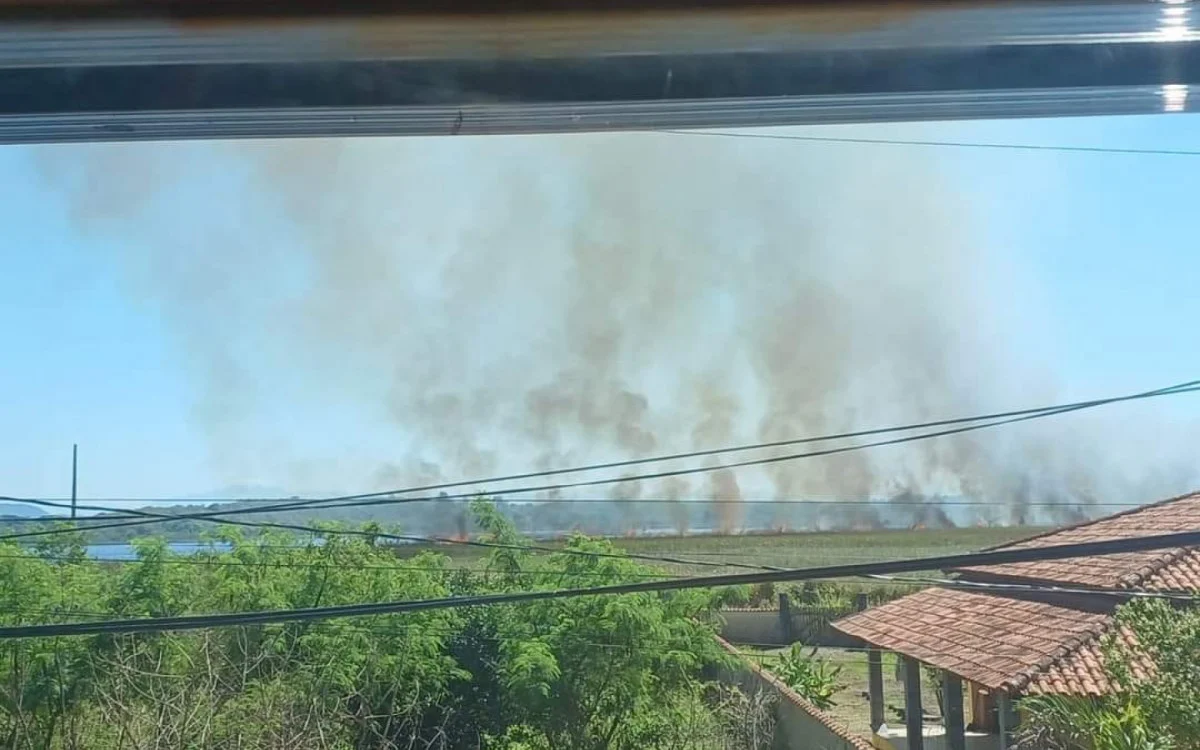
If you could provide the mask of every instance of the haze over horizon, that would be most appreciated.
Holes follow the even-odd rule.
[[[233,487],[275,487],[280,495],[351,492],[1031,406],[1154,388],[1200,373],[1192,327],[1200,302],[1190,291],[1200,261],[1187,247],[1187,199],[1194,180],[1186,158],[789,142],[646,133],[560,136],[58,146],[0,149],[9,270],[0,280],[0,341],[21,365],[0,372],[0,384],[13,398],[0,465],[7,495],[67,496],[71,441],[81,443],[83,497],[194,497]],[[869,497],[905,492],[972,496],[1010,504],[1058,497],[1074,502],[1141,502],[1200,486],[1199,468],[1186,451],[1200,416],[1194,397],[1180,396],[913,445],[676,482],[617,485],[591,494],[608,498]],[[774,132],[959,141],[1151,147],[1200,145],[1194,117],[799,127]]]

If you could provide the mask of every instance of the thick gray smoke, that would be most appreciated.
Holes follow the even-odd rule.
[[[804,146],[658,134],[62,147],[39,153],[48,178],[62,187],[79,230],[109,239],[131,291],[162,316],[182,347],[198,387],[197,422],[210,438],[213,468],[230,482],[257,479],[306,488],[371,489],[876,426],[1051,402],[1057,397],[1052,362],[1030,362],[1026,352],[1045,334],[1019,274],[988,243],[958,182],[930,165],[928,152]],[[1113,452],[1131,450],[1106,422],[1073,417],[899,447],[694,478],[566,494],[606,498],[716,498],[723,528],[741,524],[738,498],[838,498],[963,496],[999,504],[976,514],[987,522],[1050,520],[1040,502],[1144,501],[1195,478],[1191,471],[1147,484],[1139,463],[1111,461]],[[819,525],[876,525],[875,509],[829,507]],[[911,523],[963,523],[904,503]]]

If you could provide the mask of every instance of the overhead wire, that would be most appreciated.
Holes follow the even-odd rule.
[[[614,552],[603,552],[542,545],[530,543],[507,543],[477,539],[406,534],[360,529],[342,529],[291,523],[232,519],[229,524],[243,527],[301,532],[319,537],[343,535],[371,539],[379,539],[408,544],[422,544],[469,547],[492,550],[496,549],[545,554],[558,554],[578,557],[624,559],[689,567],[728,568],[755,570],[786,570],[784,566],[738,561],[711,561],[694,557],[719,557],[740,556],[739,553],[708,551],[689,552],[690,557],[682,557],[665,553],[641,553],[625,550]],[[850,558],[864,560],[878,560],[877,554]],[[822,557],[833,556],[823,552]]]
[[[490,477],[430,484],[351,495],[306,499],[289,499],[287,503],[307,506],[332,502],[388,497],[392,495],[431,491],[587,472],[712,456],[871,436],[1027,415],[1062,409],[1089,408],[1126,400],[1145,398],[1177,392],[1181,393],[1196,389],[1200,384],[1198,380],[1136,394],[1004,411],[966,417],[958,417],[892,426],[723,447],[596,463],[578,466],[525,472]],[[230,502],[229,498],[211,500],[215,502]],[[258,500],[269,502],[279,500],[263,498]],[[205,502],[194,498],[189,502]]]
[[[721,563],[662,555],[650,555],[631,552],[605,552],[575,549],[568,547],[553,547],[535,544],[522,544],[448,537],[401,534],[379,530],[343,529],[289,523],[233,519],[222,523],[244,527],[293,531],[322,536],[339,535],[401,542],[474,547],[484,549],[495,549],[596,558],[628,559],[700,567],[731,567],[758,570],[776,570],[781,569],[776,567],[733,562]],[[30,532],[0,537],[0,541],[47,535],[53,532],[72,532],[76,529],[52,529],[39,532]]]
[[[500,605],[522,604],[581,597],[665,592],[708,587],[762,583],[771,583],[873,575],[881,575],[1094,556],[1186,547],[1200,545],[1200,530],[1123,539],[998,550],[965,554],[737,574],[692,577],[592,587],[446,597],[431,599],[330,606],[296,609],[37,625],[0,627],[0,638],[23,638],[188,630],[236,625],[265,624]]]
[[[830,450],[771,457],[744,462],[713,465],[646,475],[624,476],[591,481],[525,488],[508,488],[485,491],[494,496],[557,490],[660,478],[808,458],[959,433],[1127,401],[1200,391],[1200,380],[1192,380],[1174,385],[1133,394],[1054,405],[850,432],[673,454],[479,479],[433,484],[361,494],[291,501],[268,507],[223,510],[200,514],[177,515],[176,520],[195,519],[220,514],[271,512],[318,506],[329,507],[355,507],[356,501],[413,502],[465,499],[478,496],[481,491],[462,494],[414,498],[395,498],[394,495],[543,477],[721,454],[908,431],[933,427],[978,422],[986,423],[956,430],[925,433],[895,440],[853,445]],[[131,513],[135,511],[91,506],[77,506],[78,509]],[[11,502],[37,503],[32,498],[0,497]],[[360,505],[371,505],[376,503],[365,502]]]
[[[736,504],[744,506],[759,505],[780,507],[827,506],[854,506],[884,508],[899,507],[995,507],[995,502],[989,501],[950,499],[907,499],[903,497],[883,497],[871,499],[788,498],[780,499],[710,496],[693,498],[495,498],[495,504],[519,506],[613,504],[628,506],[645,505],[700,506]],[[131,510],[113,508],[101,515],[71,517],[64,515],[54,516],[0,517],[0,525],[11,523],[91,522],[135,517]],[[1022,507],[1039,508],[1075,507],[1122,508],[1137,506],[1135,501],[1035,501],[1022,502]],[[43,507],[70,508],[69,500],[44,498],[16,498],[0,495],[0,501],[19,502],[39,505]],[[462,498],[432,498],[436,500],[466,503]],[[265,507],[246,511],[246,513],[275,512]],[[86,502],[131,502],[123,500],[95,500]],[[185,521],[184,516],[171,516]],[[357,507],[350,505],[333,507]],[[213,513],[230,512],[217,510]],[[264,499],[255,502],[268,502]]]
[[[1200,379],[1139,393],[1034,410],[1019,410],[1018,416],[914,435],[805,452],[632,475],[524,487],[492,489],[462,494],[397,498],[393,495],[419,491],[416,487],[379,493],[285,503],[280,505],[212,511],[200,513],[168,514],[126,509],[125,513],[141,516],[143,520],[120,521],[88,527],[87,531],[145,525],[158,522],[193,520],[228,524],[228,516],[309,509],[318,505],[325,509],[372,506],[469,499],[485,494],[494,497],[506,495],[546,492],[666,478],[814,458],[959,434],[1058,415],[1113,403],[1178,394],[1200,390]],[[48,529],[17,534],[0,535],[0,541],[73,532],[75,529]],[[26,498],[0,497],[5,500],[55,507],[54,503]],[[121,510],[87,505],[76,505],[77,509],[107,512]],[[952,422],[977,421],[984,418],[964,418]],[[548,471],[532,474],[548,476]],[[421,491],[436,487],[428,484]],[[549,470],[556,473],[568,470]]]
[[[1198,597],[1194,594],[1166,591],[1149,591],[1129,589],[1117,589],[1101,587],[1065,586],[1047,583],[1029,584],[971,581],[958,578],[950,579],[898,577],[885,575],[870,575],[869,578],[893,583],[985,592],[1034,593],[1104,596],[1124,599],[1139,598],[1164,599],[1171,601],[1191,603],[1196,602]]]
[[[634,578],[653,579],[685,577],[684,575],[666,572],[646,573],[624,572],[617,574],[601,571],[582,571],[536,570],[502,571],[483,567],[418,565],[389,565],[346,563],[330,561],[305,562],[301,563],[283,560],[267,561],[223,560],[191,556],[172,556],[163,558],[136,558],[113,560],[85,558],[89,563],[118,565],[133,564],[191,565],[203,567],[245,567],[275,569],[297,569],[422,572],[437,573],[468,573],[482,575],[508,575],[528,577],[549,577]],[[77,563],[81,558],[67,556],[25,555],[10,555],[0,554],[0,559]],[[733,567],[726,564],[719,567]]]
[[[715,131],[707,130],[677,130],[659,129],[651,132],[673,135],[761,140],[791,141],[817,143],[977,149],[1015,151],[1129,155],[1146,155],[1184,157],[1200,156],[1200,150],[1127,147],[1073,146],[1045,144],[1023,144],[988,142],[831,136],[776,133]]]
[[[429,623],[409,623],[391,622],[384,624],[355,623],[340,623],[337,628],[379,635],[394,636],[413,631],[421,635],[452,639],[458,636],[467,636],[471,642],[479,641],[502,644],[510,640],[511,636],[489,635],[465,631],[461,628],[435,628]],[[778,644],[740,642],[733,645],[739,648],[739,654],[754,658],[785,658],[786,654],[774,654],[757,651],[740,651],[744,648],[759,649],[774,649],[787,648]],[[78,612],[67,613],[53,610],[22,609],[6,611],[5,615],[55,615],[70,614],[75,616],[96,618],[111,617],[112,613]],[[622,643],[572,640],[570,644],[571,649],[628,649],[638,646],[633,642]],[[854,647],[817,647],[820,651],[833,653],[838,657],[864,656],[873,649]],[[540,640],[554,634],[549,632],[534,632],[523,635]]]
[[[759,562],[738,561],[720,562],[651,554],[640,554],[625,550],[609,553],[567,548],[512,545],[482,541],[477,544],[487,549],[501,549],[573,556],[624,559],[673,565],[716,568],[733,568],[763,570],[787,570],[785,565],[766,565],[762,558],[772,557],[779,558],[789,556],[786,551],[775,555],[756,553]],[[153,560],[170,564],[192,564],[191,559],[197,559],[206,564],[210,558],[203,557],[211,552],[223,554],[231,551],[213,548],[202,549]],[[879,554],[850,554],[823,550],[818,554],[822,558],[870,562],[880,560]],[[71,562],[77,558],[66,556],[28,555],[0,555],[0,559],[24,559],[57,562]],[[111,558],[87,557],[90,562],[104,564],[140,563],[149,561],[138,557]],[[240,562],[213,562],[214,565],[239,565],[243,564],[267,567],[295,567],[285,562],[244,563]],[[696,551],[689,555],[713,557],[744,557],[747,553]],[[422,570],[417,566],[356,566],[369,569]],[[441,569],[485,572],[483,568],[460,567],[442,567]],[[466,544],[464,540],[446,539],[441,541],[447,545]],[[305,549],[306,545],[272,545],[289,549]],[[311,563],[312,567],[324,567],[323,563]],[[357,532],[369,536],[374,536],[371,532]],[[418,537],[422,539],[437,539],[432,537]]]

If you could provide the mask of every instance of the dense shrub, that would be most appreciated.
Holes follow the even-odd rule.
[[[460,609],[154,634],[14,640],[0,644],[0,747],[22,750],[123,750],[127,748],[382,750],[396,748],[473,748],[605,750],[722,747],[701,739],[722,728],[720,702],[700,678],[704,668],[728,658],[713,639],[715,597],[710,591],[549,600],[518,606]],[[537,556],[520,548],[526,543],[489,504],[479,502],[473,509],[490,538],[507,544],[467,571],[443,555],[428,552],[407,558],[369,538],[327,534],[318,539],[271,533],[247,538],[235,529],[221,529],[210,551],[178,557],[159,539],[138,540],[132,563],[104,563],[86,559],[80,539],[67,534],[36,550],[0,545],[0,622],[9,625],[101,618],[121,618],[310,607],[354,603],[438,598],[467,593],[582,587],[642,580],[652,570],[619,556],[589,556],[586,552],[617,553],[609,542],[576,536],[561,553]],[[684,742],[685,725],[697,741]]]

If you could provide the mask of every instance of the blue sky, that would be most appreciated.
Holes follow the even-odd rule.
[[[262,460],[249,469],[214,459],[213,434],[204,430],[194,342],[159,300],[130,279],[127,243],[146,242],[83,222],[61,180],[47,179],[46,154],[60,164],[90,146],[0,147],[0,246],[4,263],[0,279],[0,394],[0,494],[62,497],[68,493],[71,442],[80,443],[82,496],[184,496],[240,485],[310,491],[363,489],[352,458],[384,440],[411,441],[413,434],[397,436],[351,407],[313,408],[303,420],[285,406],[246,408],[250,424],[238,424],[239,449],[268,455],[289,453],[295,447],[278,436],[288,433],[309,452],[347,455],[345,479],[327,466],[313,479]],[[1200,321],[1200,257],[1195,244],[1194,196],[1200,193],[1200,157],[1034,152],[985,149],[795,143],[755,141],[737,147],[766,150],[780,165],[803,164],[814,150],[866,160],[901,149],[943,175],[959,197],[949,210],[970,212],[975,241],[991,246],[1021,283],[1008,301],[1015,320],[1031,310],[1030,336],[1014,355],[1055,380],[1055,397],[1084,398],[1154,387],[1200,374],[1196,321]],[[172,188],[166,216],[187,212],[194,222],[227,220],[275,247],[256,262],[266,296],[294,282],[288,259],[286,248],[297,229],[271,210],[245,211],[244,205],[265,206],[239,160],[254,144],[231,149],[215,144],[193,144],[176,150],[155,145],[129,146],[126,155],[154,152],[157,168],[184,173],[196,182]],[[879,138],[1200,150],[1200,121],[1189,115],[826,127],[780,131]],[[430,184],[424,211],[444,211],[446,224],[466,221],[452,194]],[[1185,397],[1146,410],[1178,422],[1200,417],[1196,404]],[[450,173],[463,167],[452,146],[442,141],[436,147]],[[280,368],[280,392],[304,399],[308,385],[290,392],[288,368]],[[464,314],[463,326],[486,326],[489,317]],[[200,305],[190,315],[232,313]],[[322,180],[319,164],[303,179]],[[155,248],[141,248],[135,257],[152,257]],[[490,147],[473,144],[475,158]],[[336,389],[340,375],[322,383]],[[1018,399],[995,407],[1027,405]],[[510,146],[497,139],[497,153]]]

